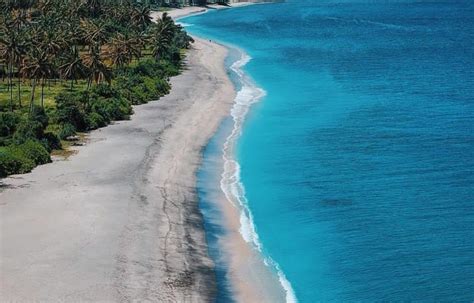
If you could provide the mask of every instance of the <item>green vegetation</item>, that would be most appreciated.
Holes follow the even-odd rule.
[[[128,119],[132,112],[132,106],[155,100],[168,93],[170,89],[169,78],[178,74],[182,63],[182,50],[188,48],[193,40],[165,13],[156,23],[152,23],[149,6],[137,4],[132,1],[60,0],[55,1],[27,0],[0,1],[0,178],[12,174],[29,172],[37,165],[50,162],[50,152],[61,148],[61,142],[80,132],[96,129],[107,125],[113,121]]]

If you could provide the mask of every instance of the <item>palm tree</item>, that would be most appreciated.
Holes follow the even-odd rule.
[[[32,52],[27,58],[27,62],[22,72],[30,79],[32,80],[32,88],[30,104],[30,113],[32,112],[34,103],[35,91],[38,79],[41,83],[41,105],[44,109],[44,90],[45,80],[49,77],[54,74],[54,67],[51,62],[48,53],[42,49],[38,48],[34,48]]]
[[[82,20],[84,21],[81,21],[81,27],[83,30],[84,36],[82,37],[85,43],[90,46],[94,44],[98,44],[101,45],[107,41],[108,39],[108,32],[104,23],[102,22],[95,22],[86,20]]]
[[[155,58],[159,59],[164,56],[167,52],[172,42],[174,34],[174,23],[172,19],[168,16],[166,11],[158,21],[152,32],[152,39],[151,37],[153,48],[152,52]]]
[[[25,43],[21,41],[21,38],[18,32],[8,24],[4,24],[4,25],[0,30],[0,56],[7,65],[8,71],[9,86],[10,96],[10,110],[13,111],[13,68],[15,63],[20,64],[21,58],[24,53],[25,49]]]
[[[33,5],[35,1],[31,0],[6,0],[8,1],[3,1],[8,9],[29,9]]]
[[[104,57],[98,44],[94,44],[96,45],[91,46],[88,53],[87,53],[82,56],[82,60],[89,71],[90,76],[89,74],[88,89],[93,81],[97,84],[99,84],[104,80],[110,83],[111,77],[111,71],[103,61],[103,57]]]
[[[95,17],[100,13],[101,9],[101,1],[99,0],[85,0],[82,2],[82,6],[85,7],[85,8],[92,17]]]
[[[70,81],[70,90],[73,90],[74,81],[82,77],[85,77],[87,73],[87,68],[82,61],[80,57],[76,47],[74,47],[70,54],[66,57],[66,61],[63,65],[59,66],[59,72],[62,78]]]
[[[14,12],[11,25],[16,28],[16,35],[20,36],[22,42],[18,46],[17,56],[16,60],[18,87],[17,93],[18,95],[18,103],[20,108],[22,107],[21,88],[21,68],[24,61],[24,57],[26,54],[30,45],[29,45],[28,41],[30,37],[26,32],[25,27],[29,26],[29,21],[27,15],[25,11],[26,8],[31,7],[32,3],[23,3],[22,7]]]
[[[139,41],[135,38],[129,38],[128,36],[118,33],[106,47],[105,54],[107,58],[111,60],[112,64],[118,67],[122,67],[125,65],[130,63],[134,57],[139,58],[141,55],[141,47],[142,49],[141,41]]]
[[[131,18],[132,22],[135,26],[141,30],[145,29],[146,28],[152,23],[152,19],[150,15],[150,7],[148,6],[143,6],[135,8],[134,7],[133,12]]]

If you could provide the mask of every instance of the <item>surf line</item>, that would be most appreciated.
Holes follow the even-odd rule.
[[[271,268],[277,273],[279,281],[286,294],[286,303],[296,303],[297,299],[291,284],[277,263],[269,256],[264,254],[263,247],[255,227],[253,217],[248,204],[248,200],[245,193],[245,187],[241,181],[240,166],[236,158],[235,148],[237,141],[242,134],[242,130],[245,119],[252,105],[260,101],[266,94],[265,90],[257,86],[249,76],[244,73],[243,68],[252,58],[242,50],[237,49],[240,54],[240,58],[229,67],[237,76],[237,80],[241,86],[240,90],[237,93],[230,113],[233,120],[233,128],[229,136],[227,137],[223,146],[222,155],[224,162],[224,168],[221,177],[220,187],[226,198],[232,205],[240,210],[240,226],[239,231],[245,241],[260,253],[265,265]]]

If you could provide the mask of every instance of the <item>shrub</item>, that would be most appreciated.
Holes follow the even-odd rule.
[[[106,126],[107,124],[106,120],[99,114],[95,112],[93,112],[86,115],[86,122],[88,130],[93,130],[102,127]]]
[[[16,129],[21,119],[20,115],[15,113],[9,112],[0,112],[0,137],[7,137],[12,136]]]
[[[85,130],[86,128],[84,108],[88,102],[88,98],[87,93],[81,92],[82,93],[72,92],[62,92],[55,98],[56,102],[55,122],[59,124],[69,124],[73,125],[75,129],[80,130]]]
[[[164,69],[162,65],[154,59],[147,59],[139,62],[135,67],[131,68],[130,69],[130,74],[151,77],[161,77],[165,76],[164,71]]]
[[[163,71],[163,76],[162,78],[166,77],[170,77],[178,75],[180,72],[180,66],[178,65],[176,65],[170,62],[165,60],[161,60],[160,63],[160,65]]]
[[[50,151],[54,149],[60,149],[62,148],[61,144],[60,139],[57,135],[51,132],[46,132],[41,140],[41,143],[45,146],[48,151]]]
[[[118,97],[120,96],[120,92],[113,86],[105,84],[100,84],[96,86],[94,86],[91,90],[91,99],[98,98],[98,97],[109,98],[113,98]]]
[[[9,146],[8,149],[9,149],[23,156],[23,157],[31,160],[37,165],[43,164],[51,162],[51,159],[49,153],[43,145],[38,141],[29,140],[22,144],[17,146]]]
[[[27,118],[22,120],[18,125],[13,137],[14,144],[21,144],[29,140],[35,140],[43,137],[44,131],[44,125],[40,122]]]
[[[169,93],[171,89],[171,84],[170,86],[169,82],[164,79],[157,79],[155,82],[156,87],[158,92],[159,92],[159,97],[163,96]]]
[[[29,140],[22,144],[18,145],[12,145],[0,148],[0,176],[4,177],[12,174],[25,173],[29,172],[37,165],[43,164],[51,162],[51,159],[49,153],[41,143],[37,141]]]
[[[33,109],[29,118],[31,120],[37,122],[41,124],[43,131],[47,127],[49,122],[49,118],[46,113],[42,107],[35,106]]]
[[[66,123],[62,124],[60,129],[58,133],[58,137],[63,140],[70,136],[72,136],[76,134],[76,130],[75,126],[69,123]]]
[[[111,99],[98,98],[91,102],[91,112],[94,112],[102,116],[106,124],[110,123],[110,121],[117,120],[121,120],[128,119],[130,114],[132,113],[132,109],[130,104],[125,98],[119,97],[109,98]]]
[[[25,158],[13,153],[5,148],[0,148],[0,178],[2,178],[12,174],[25,173],[30,172],[35,166],[33,161]]]

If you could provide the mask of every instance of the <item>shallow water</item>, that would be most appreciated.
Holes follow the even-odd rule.
[[[281,4],[261,5],[211,13],[184,19],[190,32],[237,46],[245,50],[253,59],[243,68],[266,93],[265,97],[253,106],[247,117],[235,154],[241,169],[240,175],[263,255],[276,261],[290,283],[298,300],[302,302],[327,301],[472,301],[474,292],[474,210],[473,199],[474,137],[473,133],[474,63],[474,4],[470,1],[421,2],[417,1],[294,1]],[[222,148],[208,148],[206,155],[210,157],[220,153]],[[221,278],[225,276],[225,265],[222,266]],[[207,199],[202,188],[201,200]]]

